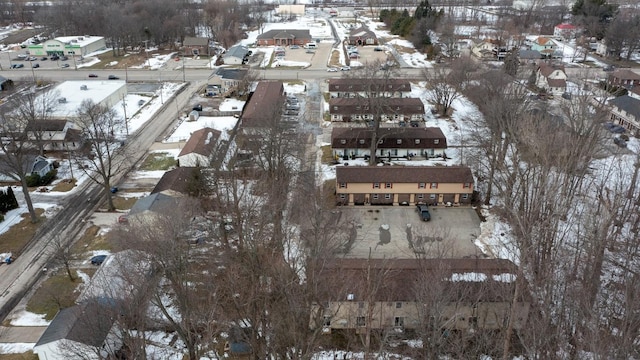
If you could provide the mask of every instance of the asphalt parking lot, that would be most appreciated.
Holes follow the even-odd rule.
[[[473,241],[480,233],[480,221],[474,209],[466,207],[430,207],[431,221],[427,222],[422,222],[414,206],[400,206],[392,207],[368,206],[366,207],[344,207],[339,210],[348,227],[355,226],[357,234],[349,240],[350,249],[345,257],[367,258],[371,252],[371,258],[415,258],[417,254],[430,258],[439,258],[443,257],[460,258],[482,256],[480,249],[475,246]]]

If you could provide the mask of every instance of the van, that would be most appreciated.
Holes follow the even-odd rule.
[[[315,43],[307,43],[306,45],[305,43],[305,48],[308,49],[317,49],[317,44]]]

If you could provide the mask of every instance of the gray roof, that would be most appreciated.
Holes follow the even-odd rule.
[[[113,324],[113,319],[109,315],[110,311],[104,309],[105,304],[100,304],[101,300],[97,299],[92,301],[60,310],[51,323],[41,336],[35,346],[43,345],[60,340],[65,339],[92,346],[101,346],[106,338]],[[102,302],[109,303],[108,299]]]
[[[240,45],[239,45],[229,48],[223,56],[223,58],[234,57],[238,58],[243,59],[248,52],[248,48]]]
[[[640,119],[640,100],[636,98],[632,97],[628,95],[624,95],[616,98],[609,101],[610,104],[632,115],[637,119]]]
[[[212,75],[213,76],[217,76],[223,79],[236,80],[240,80],[244,79],[247,74],[248,71],[246,69],[230,68],[225,68],[221,67],[216,70]]]
[[[265,39],[284,38],[289,38],[296,39],[294,38],[305,39],[311,39],[311,36],[309,30],[287,29],[274,29],[266,32],[257,36],[257,40]]]
[[[161,193],[157,193],[138,199],[131,209],[129,213],[131,215],[142,213],[146,211],[150,211],[160,213],[170,213],[171,209],[175,209],[176,205],[179,200],[171,196]]]
[[[530,50],[523,49],[519,50],[518,55],[520,59],[541,59],[541,55],[539,51],[535,50]]]
[[[34,162],[32,168],[32,173],[34,172],[38,172],[48,166],[49,166],[49,162],[46,158],[39,156],[34,160]]]

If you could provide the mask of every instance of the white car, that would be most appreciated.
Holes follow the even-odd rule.
[[[350,66],[344,66],[339,69],[342,71],[348,71],[350,70]]]
[[[336,72],[339,70],[336,68],[329,68],[328,67],[327,72]]]

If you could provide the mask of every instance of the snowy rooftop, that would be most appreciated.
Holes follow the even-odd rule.
[[[76,44],[80,46],[85,46],[99,40],[103,39],[103,37],[99,36],[67,36],[63,37],[58,37],[54,39],[64,43],[71,43]]]
[[[56,102],[55,107],[52,111],[52,116],[57,117],[65,117],[74,114],[84,99],[89,99],[98,104],[103,102],[103,101],[126,85],[125,81],[107,80],[84,80],[80,81],[67,81],[58,85],[54,90],[58,99],[65,98],[67,102]],[[81,85],[86,85],[87,90],[81,90]]]

